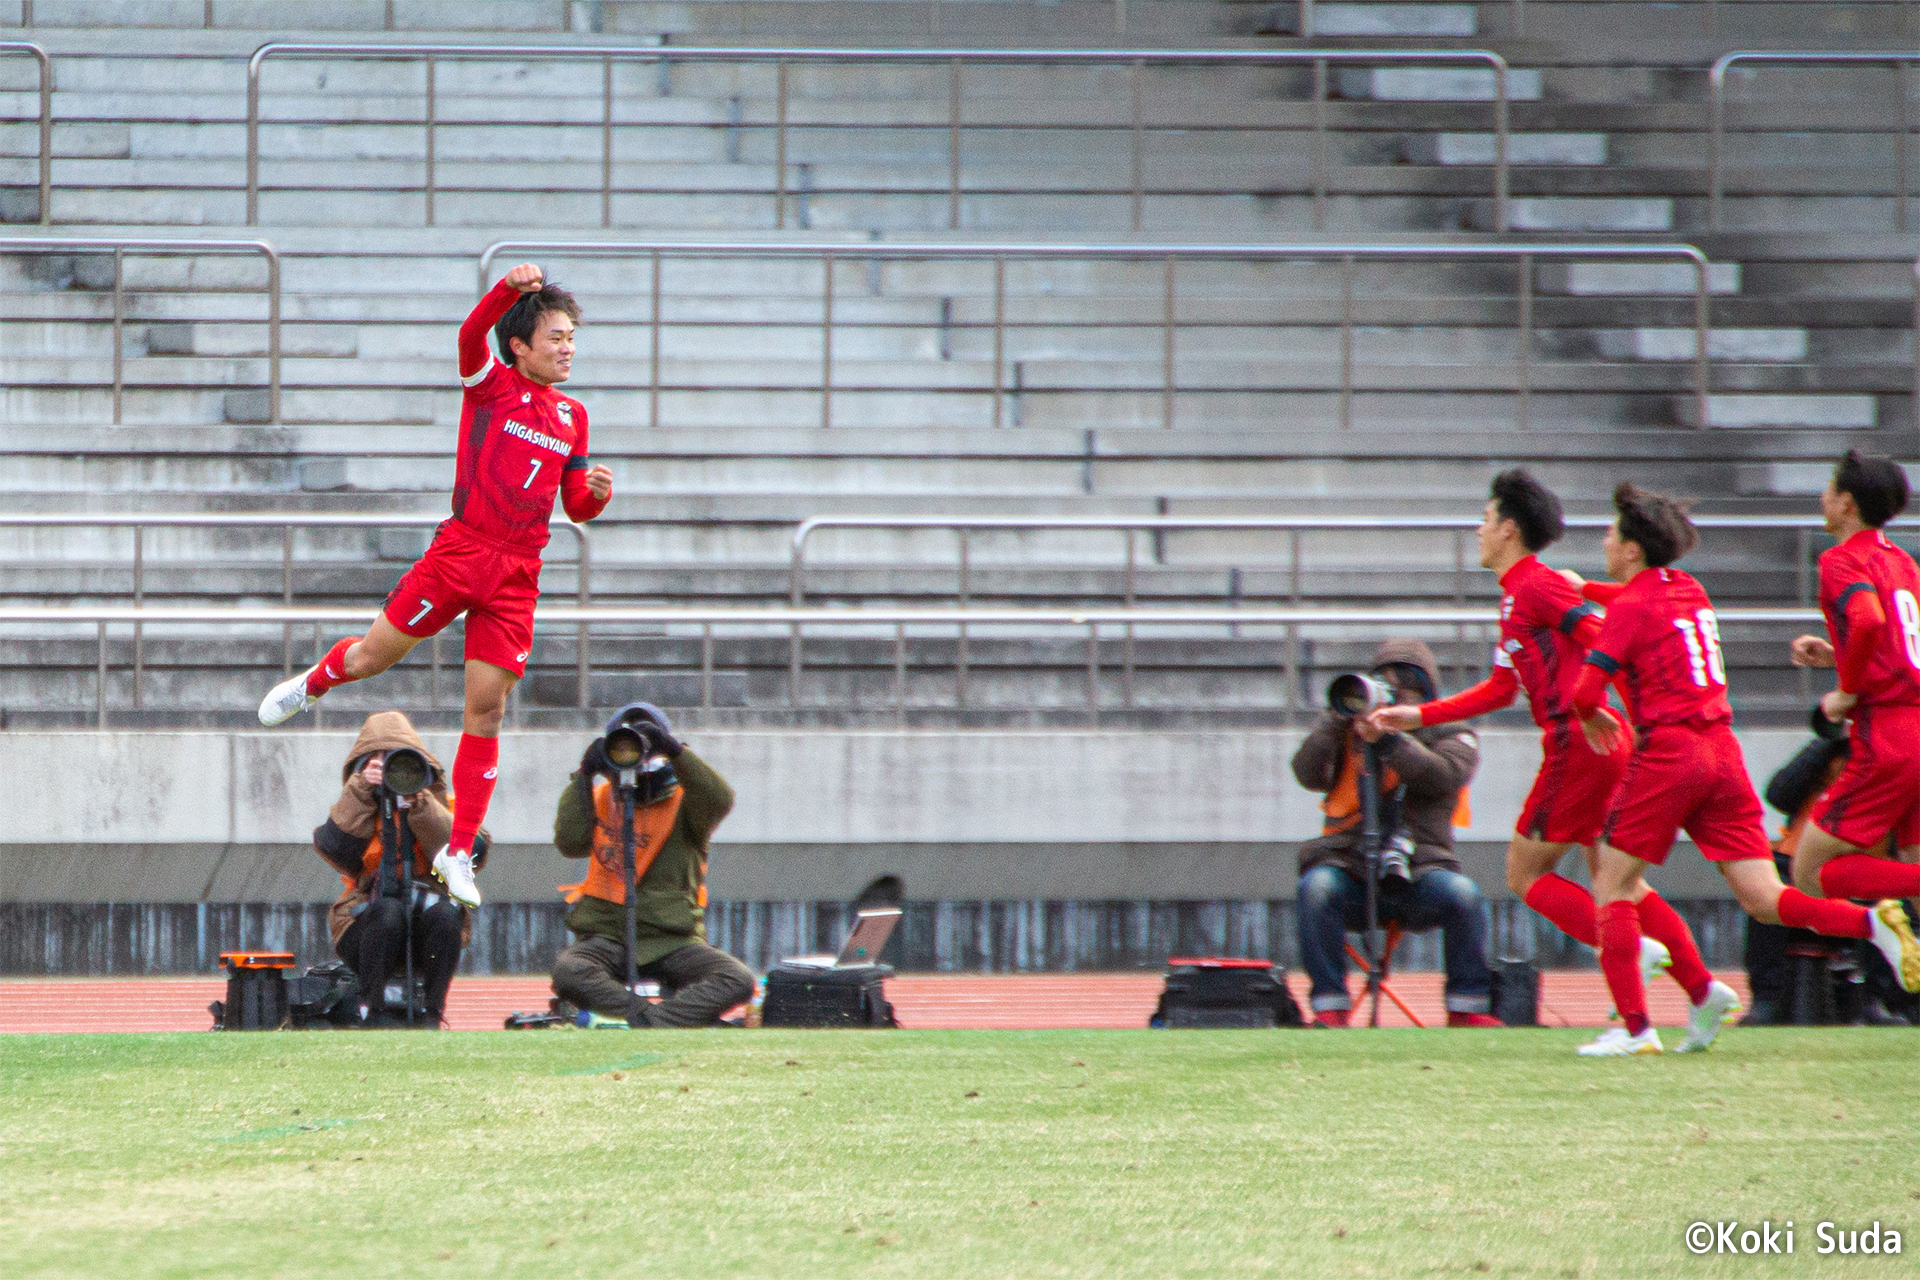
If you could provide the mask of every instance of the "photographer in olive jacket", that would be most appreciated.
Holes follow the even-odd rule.
[[[1363,819],[1358,784],[1363,744],[1375,745],[1381,770],[1383,870],[1378,899],[1379,920],[1412,931],[1442,927],[1449,1026],[1500,1026],[1489,1014],[1491,978],[1485,956],[1487,928],[1483,895],[1453,854],[1453,830],[1480,757],[1473,729],[1456,722],[1404,733],[1386,731],[1365,719],[1326,712],[1291,760],[1295,778],[1308,790],[1325,793],[1323,834],[1300,847],[1297,923],[1302,963],[1311,978],[1311,1004],[1317,1024],[1346,1026],[1352,1002],[1347,987],[1346,932],[1364,928],[1366,867],[1361,845]],[[1372,674],[1394,688],[1398,703],[1414,705],[1439,697],[1439,671],[1431,650],[1417,639],[1389,639],[1376,650]]]
[[[413,945],[415,966],[424,974],[428,1027],[437,1027],[444,1018],[445,999],[463,948],[472,935],[469,911],[445,896],[443,887],[431,878],[431,858],[447,844],[452,829],[454,798],[448,789],[445,772],[402,712],[377,712],[366,719],[343,767],[343,790],[313,837],[315,850],[342,876],[343,891],[329,912],[329,931],[337,954],[356,974],[362,1022],[371,1027],[405,1025],[405,1004],[388,1010],[383,997],[390,975],[403,971],[408,922],[401,898],[373,896],[383,855],[380,799],[387,753],[404,747],[420,753],[430,765],[429,785],[413,794],[395,798],[396,819],[405,823],[413,838]],[[476,868],[484,862],[487,840],[482,836],[474,848]]]
[[[709,838],[733,806],[734,791],[722,776],[676,739],[664,712],[648,703],[634,703],[622,709],[607,725],[607,732],[630,725],[648,742],[644,792],[635,813],[636,925],[635,963],[639,977],[658,981],[666,998],[654,1005],[626,988],[624,835],[621,803],[606,775],[610,770],[604,737],[592,743],[559,799],[555,824],[555,846],[566,857],[590,859],[586,880],[568,888],[573,907],[565,922],[578,939],[556,957],[551,986],[561,999],[604,1016],[626,1019],[633,1028],[712,1026],[727,1009],[750,998],[755,986],[752,972],[742,962],[706,943],[704,916]]]

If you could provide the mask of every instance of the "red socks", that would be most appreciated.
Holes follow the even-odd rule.
[[[1781,923],[1789,927],[1808,929],[1827,936],[1861,938],[1872,937],[1872,927],[1868,909],[1848,902],[1814,898],[1789,885],[1783,889],[1776,908]]]
[[[1636,905],[1641,932],[1665,946],[1671,955],[1670,975],[1687,993],[1691,1002],[1697,1005],[1706,999],[1713,978],[1703,961],[1689,927],[1681,916],[1654,891],[1650,890]]]
[[[1649,1025],[1639,963],[1641,929],[1637,907],[1632,901],[1621,900],[1600,907],[1597,912],[1601,968],[1615,1005],[1630,1035],[1640,1035]]]
[[[338,685],[350,682],[354,679],[346,674],[345,662],[347,650],[364,637],[348,637],[337,642],[307,676],[306,691],[309,696],[319,697]]]
[[[1525,895],[1526,904],[1553,924],[1569,937],[1590,947],[1599,947],[1599,939],[1594,900],[1588,890],[1556,873],[1547,873],[1534,882]]]
[[[1819,882],[1825,896],[1831,899],[1862,899],[1903,898],[1920,896],[1920,865],[1898,862],[1865,854],[1851,854],[1834,858],[1824,864],[1819,871]]]
[[[475,836],[484,821],[497,780],[498,739],[462,733],[453,767],[454,821],[448,847],[450,851],[471,853]]]

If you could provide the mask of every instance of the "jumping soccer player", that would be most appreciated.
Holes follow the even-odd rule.
[[[1606,818],[1594,876],[1601,968],[1624,1024],[1578,1050],[1584,1057],[1658,1054],[1663,1046],[1647,1018],[1639,958],[1642,923],[1633,893],[1647,868],[1664,864],[1678,831],[1685,830],[1725,878],[1744,910],[1756,919],[1843,937],[1872,938],[1908,991],[1920,989],[1920,950],[1899,902],[1885,899],[1872,908],[1815,898],[1782,883],[1773,864],[1760,805],[1731,725],[1724,664],[1712,602],[1694,578],[1669,566],[1697,544],[1697,533],[1678,503],[1623,482],[1613,494],[1618,517],[1603,541],[1607,570],[1620,588],[1587,584],[1586,595],[1607,604],[1607,615],[1573,690],[1573,706],[1595,751],[1610,752],[1620,734],[1618,721],[1602,712],[1606,686],[1623,675],[1638,737],[1631,764]],[[1734,1006],[1725,992],[1694,1012],[1683,1051],[1705,1048]]]
[[[1805,634],[1792,642],[1792,661],[1805,667],[1839,667],[1839,687],[1822,697],[1820,711],[1831,722],[1849,721],[1850,748],[1845,768],[1814,805],[1793,856],[1793,879],[1803,891],[1833,898],[1920,897],[1920,770],[1920,568],[1880,530],[1907,505],[1909,490],[1904,471],[1892,461],[1847,452],[1820,499],[1827,532],[1840,541],[1820,556],[1820,602],[1831,640]],[[1890,835],[1901,860],[1870,852]]]
[[[276,686],[260,705],[259,719],[272,727],[311,707],[332,687],[382,673],[419,643],[466,613],[464,727],[453,767],[453,789],[460,799],[448,845],[431,863],[453,898],[473,907],[482,900],[473,876],[471,848],[489,805],[497,774],[498,736],[508,696],[523,673],[531,648],[541,557],[557,493],[569,518],[582,523],[602,513],[612,494],[612,472],[589,464],[587,415],[583,405],[553,389],[570,376],[579,306],[569,292],[545,284],[539,266],[525,263],[512,269],[479,303],[459,329],[459,371],[464,390],[451,518],[441,523],[426,554],[402,577],[365,636],[340,639],[315,667]],[[495,361],[484,338],[489,327],[508,365]]]
[[[1502,590],[1501,625],[1489,679],[1452,697],[1418,706],[1392,706],[1374,711],[1372,718],[1384,728],[1401,731],[1482,715],[1509,706],[1523,687],[1541,737],[1544,760],[1528,795],[1507,852],[1507,881],[1512,891],[1569,936],[1597,950],[1599,941],[1595,902],[1587,889],[1555,872],[1560,859],[1575,845],[1585,849],[1590,870],[1606,811],[1632,755],[1624,732],[1610,753],[1596,754],[1574,719],[1571,694],[1591,645],[1601,630],[1600,611],[1569,578],[1546,566],[1536,554],[1562,537],[1565,527],[1560,500],[1522,468],[1495,476],[1478,533],[1480,565],[1497,573]],[[1640,942],[1643,982],[1666,967],[1698,1010],[1719,990],[1729,997],[1734,993],[1713,980],[1683,919],[1642,880],[1631,889],[1646,935]]]

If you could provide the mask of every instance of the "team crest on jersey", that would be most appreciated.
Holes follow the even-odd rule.
[[[555,404],[555,411],[557,416],[563,424],[570,428],[572,427],[572,415],[570,403],[564,400],[557,400]]]

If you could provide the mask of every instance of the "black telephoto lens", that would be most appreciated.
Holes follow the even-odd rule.
[[[398,748],[387,753],[384,763],[383,786],[396,795],[412,795],[425,788],[429,783],[432,769],[422,752],[409,748]]]
[[[617,768],[626,769],[637,767],[646,754],[647,742],[643,735],[632,726],[622,725],[609,732],[605,739],[605,749],[608,760]]]

